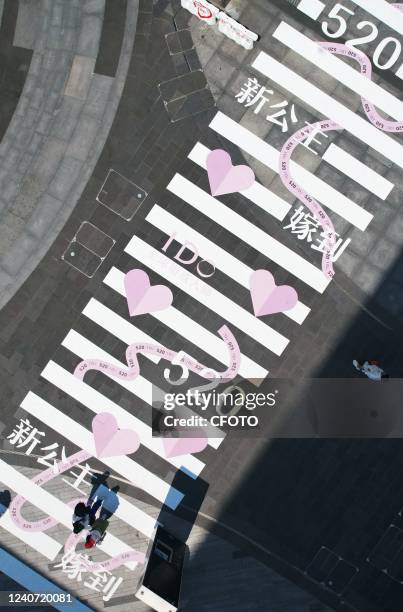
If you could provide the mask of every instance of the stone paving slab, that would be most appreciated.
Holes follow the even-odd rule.
[[[70,96],[81,99],[86,99],[91,80],[92,74],[94,70],[95,62],[95,58],[89,57],[86,55],[76,55],[74,58],[69,78],[64,92],[66,96]]]

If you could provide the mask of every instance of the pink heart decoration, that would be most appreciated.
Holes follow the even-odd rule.
[[[124,284],[128,305],[130,316],[139,315],[166,309],[172,304],[173,298],[172,291],[167,287],[163,285],[157,285],[151,286],[148,274],[140,269],[133,269],[126,274],[124,280]]]
[[[178,437],[163,437],[163,444],[166,456],[168,458],[194,453],[200,452],[206,448],[208,441],[206,433],[201,429],[186,429],[186,437],[180,437],[182,432],[174,432]],[[195,437],[188,437],[190,433],[195,435]]]
[[[217,149],[212,151],[208,154],[206,162],[211,193],[214,196],[238,192],[249,188],[253,183],[255,179],[254,173],[250,167],[243,165],[233,166],[230,155],[225,151],[221,149]]]
[[[286,285],[277,286],[273,276],[268,270],[258,270],[253,272],[250,278],[250,288],[253,307],[255,316],[260,316],[282,312],[292,309],[298,303],[298,295],[296,291],[293,287]]]
[[[97,414],[92,421],[92,428],[97,456],[98,458],[126,455],[131,454],[138,450],[140,444],[140,440],[137,432],[127,429],[119,429],[116,419],[112,414],[106,412]]]

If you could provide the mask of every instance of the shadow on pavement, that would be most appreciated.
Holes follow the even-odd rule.
[[[403,288],[403,257],[399,257],[371,298],[346,327],[331,353],[314,374],[315,380],[289,380],[290,386],[297,389],[288,408],[294,415],[305,408],[312,431],[300,436],[285,431],[284,438],[276,438],[273,430],[268,428],[263,451],[254,452],[255,440],[251,435],[249,448],[252,457],[242,480],[230,496],[213,485],[220,475],[213,475],[210,493],[219,511],[214,513],[215,519],[239,533],[213,527],[210,531],[223,537],[310,592],[334,609],[370,612],[398,612],[403,600],[403,522],[400,510],[403,506],[403,488],[401,474],[403,463],[402,423],[403,407],[403,371]],[[354,369],[352,359],[363,360],[377,359],[392,378],[376,382],[368,379]],[[236,440],[230,433],[224,445],[236,452]],[[238,535],[242,534],[268,550],[267,555],[244,539]]]

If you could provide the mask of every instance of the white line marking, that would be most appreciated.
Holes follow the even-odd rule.
[[[344,174],[352,179],[383,200],[387,198],[395,185],[389,181],[360,161],[334,144],[330,145],[321,158]]]
[[[57,520],[71,531],[72,529],[72,524],[71,520],[73,512],[69,506],[25,476],[7,463],[0,459],[0,465],[1,479],[5,484],[27,500],[46,514]],[[102,545],[102,550],[112,557],[122,553],[130,551],[130,547],[109,532]],[[132,562],[124,564],[131,569],[134,569],[138,563]]]
[[[325,7],[325,4],[319,0],[301,0],[298,5],[298,9],[305,14],[315,20],[319,17]]]
[[[135,430],[139,435],[141,444],[178,469],[183,466],[197,476],[198,476],[206,465],[196,457],[189,455],[184,455],[180,457],[167,458],[163,446],[162,439],[153,436],[151,427],[113,402],[108,399],[88,385],[82,388],[82,381],[61,368],[59,371],[53,367],[46,377],[51,382],[49,375],[57,380],[57,384],[61,383],[64,387],[69,389],[68,393],[95,413],[107,411],[114,415],[121,427]],[[120,362],[111,355],[72,329],[63,340],[62,345],[83,359],[100,359],[116,365],[126,370],[127,366]],[[111,376],[106,372],[102,372],[116,382],[125,382],[124,387],[128,388],[135,394],[150,405],[150,419],[151,421],[152,385],[146,385],[143,376],[131,381],[124,381]]]
[[[330,279],[325,277],[322,271],[291,250],[251,223],[214,198],[179,174],[176,174],[167,187],[170,191],[226,229],[255,249],[322,294],[330,282]]]
[[[403,13],[384,0],[351,0],[357,5],[367,12],[371,14],[403,36]]]
[[[289,211],[291,207],[291,205],[271,191],[256,181],[251,187],[240,192],[240,193],[262,209],[267,213],[282,221]],[[189,158],[200,166],[206,169],[206,159],[211,150],[199,142],[198,142],[191,151],[188,156]]]
[[[332,119],[367,145],[371,147],[403,169],[403,146],[386,134],[352,111],[293,71],[264,52],[260,52],[258,56],[253,63],[252,67],[295,95],[324,117]],[[311,195],[316,196],[311,190]]]
[[[295,162],[291,161],[290,168],[295,179],[305,190],[329,209],[333,211],[360,229],[365,230],[374,216],[316,176]],[[279,151],[248,130],[219,111],[210,123],[210,128],[226,138],[250,155],[276,172],[279,172]]]
[[[15,525],[11,518],[10,514],[7,511],[0,519],[0,527],[7,531],[15,537],[27,544],[32,548],[51,561],[53,561],[57,556],[62,546],[62,545],[45,533],[38,532],[34,533],[25,532]],[[0,537],[3,542],[6,543],[4,538]],[[4,481],[0,478],[0,483]],[[14,490],[12,486],[9,487]]]
[[[156,204],[147,215],[146,220],[153,225],[170,236],[175,232],[177,236],[174,238],[183,244],[187,240],[193,243],[197,248],[199,255],[207,260],[211,260],[216,267],[244,287],[249,291],[249,280],[253,270],[242,262],[198,232],[158,205]],[[291,310],[284,312],[284,314],[301,325],[311,310],[299,301],[296,306]]]
[[[95,456],[96,454],[92,433],[56,408],[30,391],[21,404],[22,408],[45,423],[61,435],[66,437],[73,443]],[[99,460],[126,479],[155,498],[171,507],[175,508],[184,496],[175,489],[171,488],[169,484],[128,457],[127,456],[99,458]],[[54,362],[49,362],[44,371],[53,367]],[[100,405],[101,410],[106,406]],[[169,500],[165,500],[169,494]]]
[[[371,80],[363,75],[354,67],[340,59],[294,28],[285,22],[281,22],[274,32],[273,37],[314,65],[315,69],[319,68],[360,96],[370,101],[378,108],[397,121],[403,121],[403,102]]]
[[[168,258],[161,252],[152,247],[138,237],[134,237],[124,249],[127,253],[162,276],[205,306],[220,315],[223,319],[236,326],[252,338],[277,355],[281,355],[289,342],[289,340],[279,333],[215,289],[186,270]]]
[[[403,63],[399,68],[396,73],[396,76],[400,78],[401,79],[403,79]]]

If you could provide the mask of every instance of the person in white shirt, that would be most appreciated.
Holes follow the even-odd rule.
[[[96,512],[101,507],[100,516],[101,519],[109,519],[117,509],[120,503],[117,494],[119,490],[119,486],[116,486],[110,489],[104,484],[100,484],[88,499],[87,506],[91,508],[91,513],[94,517]]]
[[[389,375],[385,373],[385,371],[379,366],[378,362],[372,361],[366,361],[361,365],[357,360],[353,360],[353,364],[356,369],[366,375],[370,379],[375,381],[379,381],[383,378],[389,378]]]

